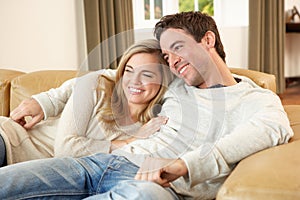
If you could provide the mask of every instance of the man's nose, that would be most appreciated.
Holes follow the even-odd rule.
[[[170,53],[169,56],[169,61],[168,59],[169,65],[170,67],[176,69],[177,64],[180,62],[180,57],[177,55],[173,53]]]

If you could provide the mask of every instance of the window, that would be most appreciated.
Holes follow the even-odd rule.
[[[163,15],[163,13],[162,0],[144,0],[144,20],[153,20],[160,19]]]
[[[191,10],[195,11],[199,11],[199,10],[212,16],[214,15],[214,0],[179,0],[179,12],[187,11],[191,11]]]
[[[195,11],[199,10],[213,16],[214,10],[214,0],[133,0],[134,16],[134,23],[135,29],[149,28],[153,28],[156,22],[163,16],[169,14],[173,14],[178,12],[195,10]]]

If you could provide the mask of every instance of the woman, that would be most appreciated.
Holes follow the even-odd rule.
[[[27,131],[21,126],[7,119],[1,123],[0,133],[4,140],[7,152],[7,164],[10,164],[27,160],[57,156],[70,156],[77,157],[100,152],[108,153],[135,140],[139,137],[146,137],[158,129],[160,125],[167,120],[162,117],[151,120],[150,119],[156,116],[156,112],[157,104],[161,104],[162,96],[166,90],[166,87],[173,78],[173,76],[160,54],[159,45],[156,40],[146,40],[132,45],[124,54],[120,61],[117,71],[107,70],[86,75],[66,82],[60,88],[33,96],[34,101],[38,102],[45,118],[58,115],[62,111],[58,124],[50,122],[46,121],[38,124],[32,129]],[[24,126],[24,120],[15,120]],[[153,127],[157,127],[154,130],[146,131]],[[67,103],[61,103],[67,99]],[[13,115],[19,112],[13,111]]]

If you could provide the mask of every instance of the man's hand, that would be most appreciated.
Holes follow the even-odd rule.
[[[137,180],[142,180],[151,181],[156,183],[164,187],[169,187],[171,182],[175,180],[181,176],[186,175],[188,172],[187,166],[185,164],[183,160],[179,159],[172,159],[154,158],[148,157],[143,163],[136,175],[135,178]]]
[[[29,129],[33,127],[34,125],[38,123],[44,118],[44,114],[42,109],[38,102],[35,99],[31,98],[29,99],[23,100],[18,107],[13,110],[10,114],[10,117],[15,121],[25,128],[25,129]],[[25,121],[25,117],[27,116],[31,116],[32,118],[28,123]]]

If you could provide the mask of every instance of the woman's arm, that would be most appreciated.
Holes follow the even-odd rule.
[[[54,150],[56,157],[67,156],[77,157],[92,154],[98,152],[102,152],[109,153],[111,144],[111,141],[107,139],[107,135],[99,122],[96,111],[103,100],[103,94],[97,94],[98,78],[99,74],[92,73],[87,76],[83,77],[75,83],[74,89],[63,111],[59,122],[57,134],[55,140]]]

